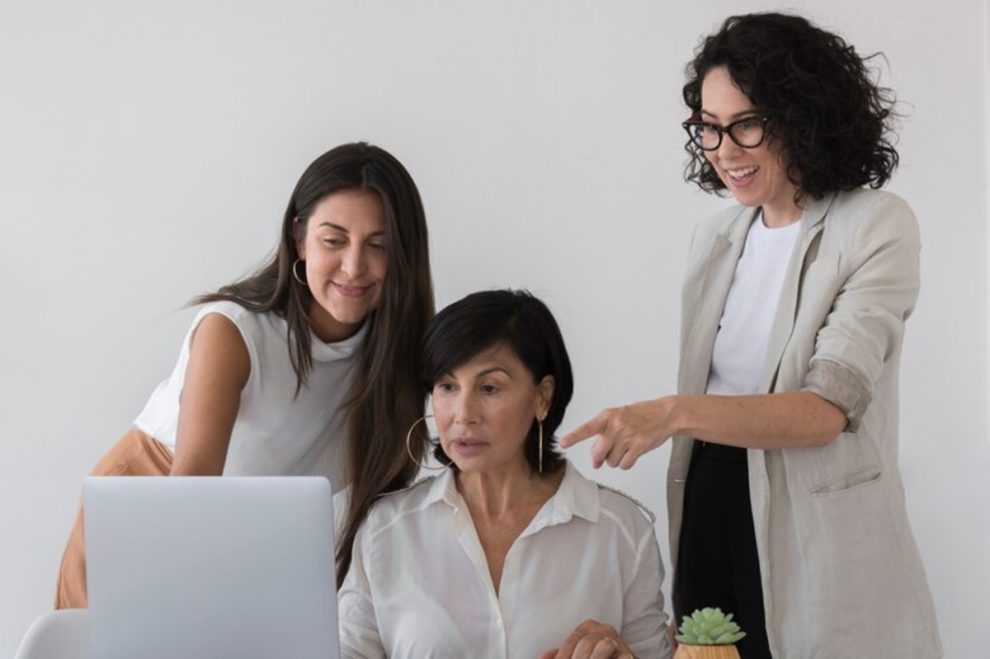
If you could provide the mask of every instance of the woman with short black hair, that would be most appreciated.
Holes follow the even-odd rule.
[[[424,389],[430,393],[439,440],[434,449],[443,473],[378,501],[355,538],[352,567],[338,595],[342,653],[345,657],[534,657],[567,641],[569,632],[589,617],[602,621],[615,638],[602,638],[601,657],[631,649],[639,657],[669,657],[661,592],[662,570],[651,514],[628,497],[587,480],[556,452],[554,434],[574,390],[570,363],[558,326],[544,303],[524,292],[489,291],[473,294],[443,309],[426,330],[421,371]],[[411,456],[420,455],[423,444],[407,436]]]

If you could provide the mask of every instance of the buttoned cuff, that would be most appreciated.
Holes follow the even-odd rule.
[[[848,424],[844,432],[852,433],[856,432],[862,417],[871,401],[872,392],[860,375],[850,368],[838,362],[829,360],[814,360],[806,376],[801,390],[813,393],[839,408],[847,416]]]

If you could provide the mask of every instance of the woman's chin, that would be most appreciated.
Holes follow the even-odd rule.
[[[488,461],[477,457],[467,457],[456,455],[452,455],[448,453],[452,463],[456,466],[458,471],[462,474],[468,474],[485,472],[490,470],[490,465],[487,465]]]

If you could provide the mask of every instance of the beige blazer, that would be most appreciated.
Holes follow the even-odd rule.
[[[849,420],[847,429],[825,447],[748,451],[749,480],[770,647],[775,657],[788,659],[931,658],[942,656],[934,609],[920,557],[908,523],[898,464],[898,375],[904,325],[916,302],[919,286],[919,232],[913,213],[902,199],[885,191],[860,190],[827,196],[808,205],[802,217],[800,233],[788,269],[771,333],[761,392],[810,390],[844,410]],[[679,393],[699,394],[705,391],[716,333],[727,295],[755,210],[735,207],[716,214],[696,227],[683,292]],[[668,499],[672,564],[676,567],[684,492],[694,439],[674,437],[668,475]]]

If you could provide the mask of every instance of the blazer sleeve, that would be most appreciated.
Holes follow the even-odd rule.
[[[906,203],[897,196],[886,194],[859,213],[851,212],[848,220],[854,224],[853,238],[843,251],[840,271],[847,274],[816,337],[815,349],[801,389],[818,395],[840,408],[848,418],[847,432],[855,432],[873,396],[874,387],[886,362],[899,350],[905,321],[914,309],[920,286],[920,236],[915,216]]]

